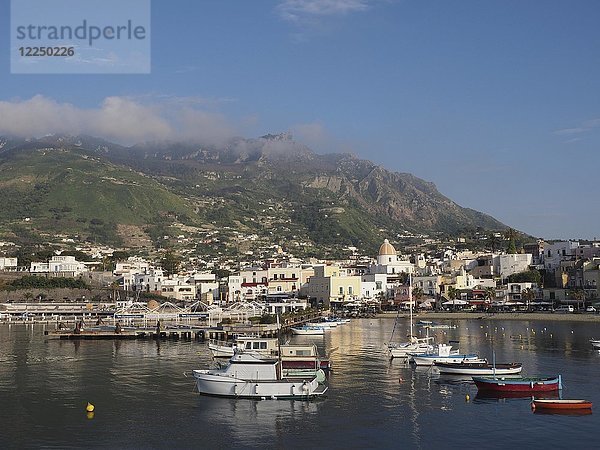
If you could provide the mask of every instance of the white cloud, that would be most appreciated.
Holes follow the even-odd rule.
[[[600,119],[592,119],[590,120],[584,121],[581,125],[576,127],[570,128],[561,129],[554,131],[554,134],[561,135],[571,135],[576,134],[585,133],[597,128],[600,128]]]
[[[311,123],[297,124],[290,127],[290,133],[300,142],[312,149],[320,153],[335,153],[339,152],[354,153],[355,149],[353,145],[348,142],[343,141],[332,135],[323,124],[316,122]]]
[[[209,144],[219,144],[235,135],[235,129],[222,114],[203,110],[198,107],[198,99],[177,98],[173,101],[145,102],[131,98],[114,96],[108,97],[96,108],[81,108],[69,103],[61,103],[40,94],[27,100],[0,101],[0,134],[4,134],[27,137],[37,137],[49,134],[86,134],[100,137],[124,144],[155,140],[191,140]]]
[[[277,6],[278,12],[283,19],[294,22],[298,22],[308,18],[315,17],[342,15],[354,12],[359,12],[368,9],[369,5],[368,0],[285,0]]]

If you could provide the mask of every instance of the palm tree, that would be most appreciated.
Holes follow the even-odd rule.
[[[531,288],[527,288],[522,292],[522,296],[527,302],[527,310],[530,311],[530,305],[531,301],[535,300],[536,296],[536,292]]]
[[[585,302],[585,291],[582,289],[576,289],[570,291],[570,296],[576,300],[577,300],[577,308],[579,311],[579,302],[581,301]]]
[[[452,300],[456,299],[458,295],[458,290],[453,286],[449,286],[446,292],[449,299]]]
[[[485,287],[484,292],[484,298],[486,299],[487,303],[491,303],[495,299],[496,295],[496,289],[495,287],[491,287],[487,286],[489,287]]]

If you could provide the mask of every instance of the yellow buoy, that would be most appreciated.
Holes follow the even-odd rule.
[[[95,407],[94,405],[89,402],[88,402],[86,407],[86,411],[91,413],[92,412],[94,411]]]
[[[465,399],[465,401],[468,401],[466,402],[470,401],[470,395],[468,394],[466,394]]]

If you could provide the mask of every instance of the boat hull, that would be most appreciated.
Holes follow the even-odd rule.
[[[412,361],[418,366],[432,366],[434,363],[441,362],[457,364],[463,362],[486,362],[474,354],[463,354],[461,355],[457,354],[455,355],[446,356],[430,355],[412,355]]]
[[[512,375],[521,373],[522,369],[522,365],[518,363],[510,364],[498,364],[495,366],[485,363],[480,364],[474,363],[463,362],[456,364],[444,362],[436,362],[435,365],[440,374],[463,375],[474,375],[478,376],[493,375]]]
[[[316,336],[320,336],[324,335],[324,328],[306,329],[296,328],[292,328],[291,330],[294,335],[305,335]]]
[[[317,379],[307,380],[269,380],[251,381],[211,374],[209,370],[195,370],[193,373],[196,380],[197,388],[200,394],[221,397],[259,399],[307,399],[325,394],[327,387],[319,384]]]
[[[532,409],[557,410],[571,410],[592,409],[592,402],[584,400],[562,400],[558,399],[554,400],[546,400],[534,399],[531,404]]]
[[[520,379],[481,377],[474,376],[473,381],[479,390],[498,392],[526,392],[530,393],[554,391],[562,389],[560,377],[538,378]]]
[[[401,344],[397,346],[389,346],[388,348],[391,358],[408,358],[414,353],[425,353],[433,351],[433,346],[429,344],[412,344]]]

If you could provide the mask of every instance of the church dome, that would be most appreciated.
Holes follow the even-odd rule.
[[[379,250],[379,256],[386,256],[391,255],[396,256],[396,251],[394,247],[389,243],[388,239],[385,239]]]

